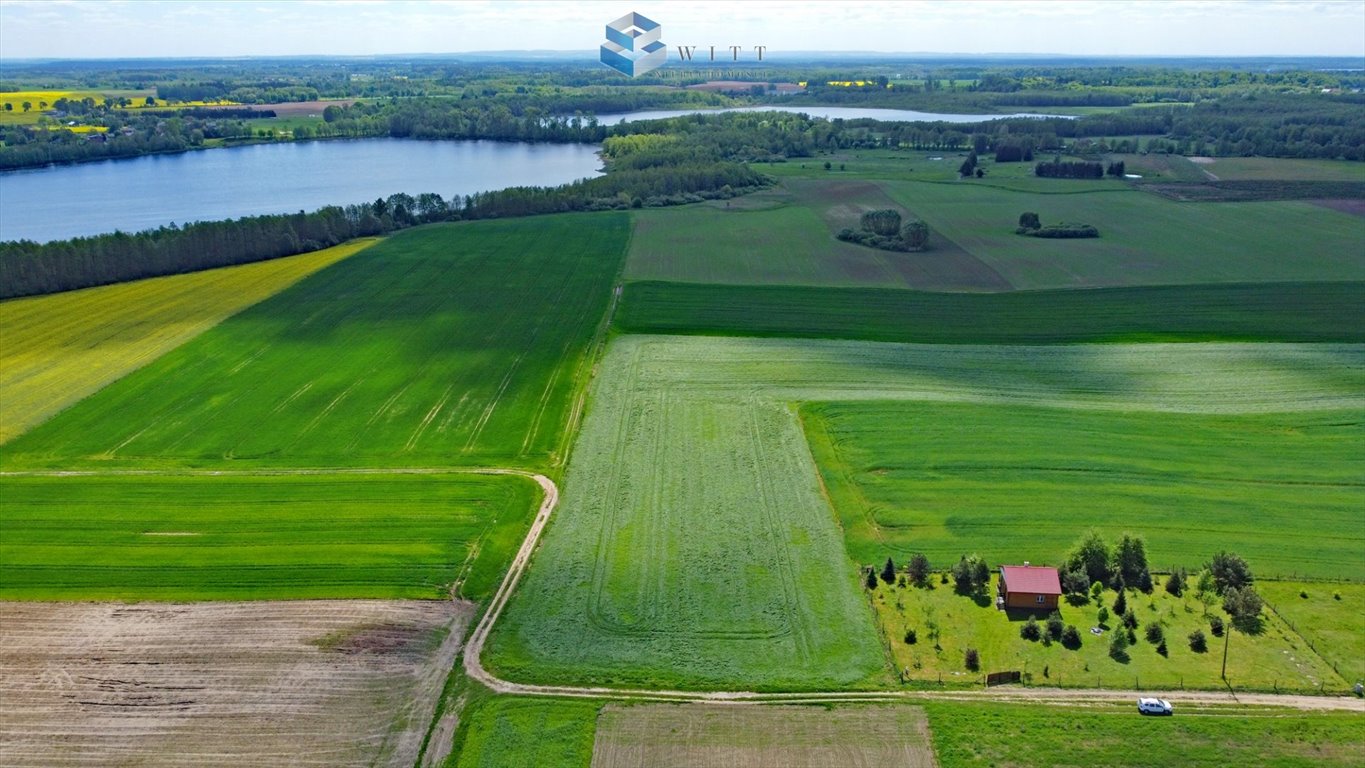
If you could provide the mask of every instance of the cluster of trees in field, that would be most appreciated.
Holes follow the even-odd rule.
[[[1043,226],[1037,212],[1025,212],[1020,215],[1016,230],[1016,234],[1045,238],[1067,239],[1076,238],[1092,238],[1099,237],[1098,229],[1092,225],[1079,223],[1062,223]]]
[[[1102,179],[1104,175],[1104,167],[1101,163],[1085,161],[1063,161],[1058,158],[1051,161],[1041,162],[1035,166],[1035,173],[1038,177],[1051,178]]]
[[[860,231],[845,227],[835,236],[840,240],[889,251],[910,252],[923,250],[928,242],[929,232],[927,224],[919,220],[912,220],[902,225],[902,215],[894,209],[882,209],[864,212],[860,218]]]
[[[1150,594],[1157,588],[1150,569],[1145,542],[1141,536],[1125,534],[1111,547],[1098,532],[1090,530],[1074,546],[1059,570],[1062,589],[1073,606],[1093,602],[1099,605],[1097,619],[1104,629],[1112,617],[1118,625],[1111,634],[1108,652],[1115,660],[1128,661],[1128,649],[1138,641],[1139,622],[1127,598],[1130,589]],[[1220,550],[1194,576],[1183,568],[1173,568],[1165,579],[1164,590],[1176,598],[1192,592],[1203,606],[1211,634],[1221,637],[1229,628],[1220,616],[1207,613],[1216,604],[1232,619],[1232,627],[1249,634],[1261,633],[1264,601],[1254,588],[1254,575],[1245,560],[1235,553]],[[880,570],[869,566],[863,569],[866,590],[877,590],[881,584],[930,588],[934,572],[927,555],[914,552],[902,572],[891,557]],[[981,597],[989,586],[992,570],[981,555],[964,555],[938,577],[944,585],[951,581],[959,594]],[[1082,647],[1082,635],[1074,625],[1066,625],[1059,611],[1054,611],[1040,623],[1034,615],[1020,626],[1020,637],[1031,642],[1058,643],[1072,650]],[[1165,627],[1157,620],[1142,627],[1142,636],[1162,657],[1169,654]],[[1186,639],[1191,652],[1202,653],[1208,651],[1208,640],[1202,629],[1195,629]],[[1112,607],[1101,604],[1102,593],[1107,589],[1116,593]],[[917,644],[919,634],[912,628],[905,633],[904,643]],[[979,668],[979,658],[963,660],[969,671]]]

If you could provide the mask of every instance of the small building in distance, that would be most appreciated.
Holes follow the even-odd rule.
[[[1058,571],[1054,568],[1043,566],[1032,566],[1027,563],[1021,566],[1000,565],[997,606],[1004,609],[1030,609],[1050,612],[1057,609],[1062,593]]]

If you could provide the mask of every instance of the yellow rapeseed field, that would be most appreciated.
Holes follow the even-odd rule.
[[[379,238],[366,238],[320,251],[275,260],[36,297],[0,301],[0,444],[5,443],[79,400],[165,354],[237,312],[272,295],[311,274],[378,242]]]

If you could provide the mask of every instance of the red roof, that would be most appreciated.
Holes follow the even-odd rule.
[[[1055,568],[1042,566],[1001,566],[1000,568],[1007,592],[1013,592],[1061,596],[1062,594],[1058,572]]]

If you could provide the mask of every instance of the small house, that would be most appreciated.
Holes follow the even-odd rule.
[[[1021,566],[1001,565],[1000,572],[997,606],[1006,609],[1031,609],[1048,612],[1057,609],[1062,592],[1058,572],[1055,568],[1043,566],[1032,566],[1026,563]]]

